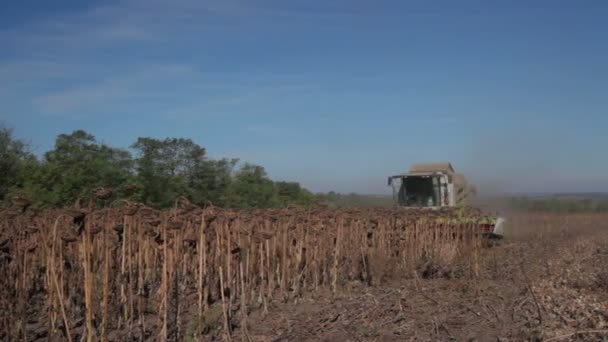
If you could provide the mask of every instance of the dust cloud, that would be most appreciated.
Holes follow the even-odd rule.
[[[494,135],[493,139],[476,145],[469,158],[462,167],[472,182],[476,184],[480,195],[489,196],[523,193],[536,193],[553,192],[557,189],[554,182],[556,178],[554,161],[549,158],[544,146],[532,143],[528,144],[521,141],[508,141],[506,137],[499,138]]]
[[[555,152],[559,147],[559,140],[546,133],[538,134],[536,128],[532,125],[519,127],[515,129],[502,129],[498,127],[492,130],[472,135],[471,151],[465,151],[465,158],[459,168],[466,176],[469,181],[477,187],[476,205],[482,205],[487,208],[505,213],[509,210],[505,200],[507,196],[538,193],[550,193],[559,191],[559,185],[558,180],[560,176]]]

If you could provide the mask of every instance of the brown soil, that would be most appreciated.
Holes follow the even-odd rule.
[[[507,238],[495,244],[490,243],[478,253],[465,253],[461,250],[470,245],[446,240],[430,261],[421,262],[414,268],[398,267],[395,261],[401,258],[382,259],[385,249],[363,251],[354,247],[353,229],[339,234],[346,250],[345,264],[334,267],[342,277],[334,287],[327,276],[317,291],[275,290],[266,310],[260,300],[257,279],[264,284],[268,277],[282,279],[279,273],[298,280],[301,263],[293,262],[282,268],[265,269],[262,278],[251,277],[250,287],[239,286],[238,265],[242,266],[239,248],[231,249],[237,236],[222,245],[209,245],[209,252],[223,251],[214,257],[229,256],[233,272],[218,273],[234,275],[223,289],[253,289],[252,296],[220,291],[215,274],[209,274],[209,302],[201,318],[197,281],[198,277],[196,241],[197,213],[176,222],[176,216],[140,209],[135,220],[126,207],[126,215],[102,212],[87,216],[86,226],[78,225],[85,217],[79,212],[64,211],[61,218],[75,223],[58,225],[51,214],[21,220],[12,215],[3,221],[7,233],[0,241],[0,340],[63,341],[69,334],[75,341],[86,340],[86,331],[95,331],[90,340],[97,340],[106,325],[105,338],[110,341],[155,341],[166,335],[169,340],[204,341],[312,341],[608,341],[608,215],[555,215],[529,214],[510,217]],[[330,257],[334,249],[334,221],[320,232],[323,239],[308,240],[306,254],[314,248],[324,251],[318,261],[329,269],[334,264]],[[235,224],[232,213],[226,211],[222,219],[215,219],[218,241],[223,239],[219,222]],[[297,258],[302,244],[277,244],[291,250],[282,253]],[[131,266],[120,268],[121,245],[131,259]],[[269,233],[260,220],[257,225],[262,242]],[[81,251],[90,243],[90,262],[83,262]],[[220,293],[227,297],[229,312],[223,313]],[[257,298],[247,302],[247,315],[244,319],[242,298]],[[276,241],[291,241],[285,228]],[[230,335],[225,333],[224,314],[229,316]],[[412,240],[411,249],[430,238],[421,234],[426,240]],[[164,263],[159,260],[166,260],[172,271],[160,272]],[[303,224],[288,234],[304,234]],[[143,254],[127,253],[130,247],[144,250]],[[386,246],[401,247],[382,237]],[[69,321],[70,333],[65,332],[63,320]],[[165,230],[162,235],[153,234],[160,226]],[[358,258],[364,259],[362,266],[351,262]],[[91,265],[91,270],[82,270],[80,264]],[[371,213],[356,213],[374,220]],[[90,240],[83,239],[83,231],[90,233]],[[275,252],[276,260],[287,260]],[[169,257],[161,247],[168,245]],[[466,267],[479,267],[474,273]],[[109,294],[100,288],[104,282]],[[93,308],[87,320],[87,307]],[[383,224],[381,220],[374,223],[374,227]],[[90,286],[85,276],[90,273]],[[106,242],[113,247],[105,250]]]
[[[479,279],[421,279],[415,276],[394,274],[386,283],[370,287],[362,284],[350,283],[340,295],[325,294],[303,299],[296,306],[292,303],[273,305],[266,316],[259,310],[252,312],[248,324],[250,341],[553,341],[608,341],[608,224],[605,218],[583,215],[535,216],[515,218],[511,225],[511,235],[499,244],[483,252],[483,269]]]

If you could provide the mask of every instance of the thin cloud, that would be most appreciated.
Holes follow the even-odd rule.
[[[93,108],[102,104],[113,103],[126,100],[144,100],[152,98],[164,98],[171,93],[169,85],[188,81],[198,77],[198,71],[193,67],[187,65],[170,64],[143,67],[128,74],[111,77],[86,85],[53,92],[33,99],[33,104],[40,112],[51,114],[66,113]]]
[[[74,82],[79,82],[86,77],[91,77],[93,69],[97,72],[102,72],[103,68],[99,67],[64,63],[48,60],[23,60],[19,61],[13,61],[0,64],[0,103],[5,104],[19,98],[22,103],[29,102],[33,97],[45,95],[49,93],[49,89],[55,89],[60,88],[62,84]]]
[[[97,113],[100,107],[111,112],[127,104],[138,103],[142,105],[152,103],[161,105],[155,109],[167,118],[176,119],[204,115],[212,115],[266,103],[284,95],[300,93],[316,86],[291,77],[254,75],[245,76],[238,74],[207,73],[192,65],[184,64],[152,64],[132,70],[115,70],[107,77],[98,77],[86,82],[79,82],[79,85],[38,95],[31,99],[32,107],[42,114],[74,117],[74,115],[81,117],[91,113]],[[33,77],[38,82],[44,82],[44,79]]]
[[[64,49],[80,49],[109,46],[125,42],[136,43],[144,43],[179,38],[179,33],[188,27],[203,31],[213,25],[204,20],[206,15],[219,13],[214,5],[206,1],[192,2],[192,6],[186,6],[189,1],[163,2],[151,1],[144,4],[137,1],[125,1],[110,5],[103,5],[82,12],[50,16],[24,26],[0,31],[0,41],[6,45],[18,48],[24,48],[28,51],[35,50],[43,50],[45,55],[61,55]],[[207,4],[207,6],[198,5],[194,7],[194,3]]]
[[[270,25],[286,21],[300,20],[320,20],[320,23],[335,25],[335,16],[344,16],[363,15],[364,11],[342,10],[338,11],[335,7],[319,8],[313,11],[286,6],[279,3],[265,6],[252,4],[245,1],[196,0],[154,1],[126,0],[110,5],[103,5],[76,13],[57,15],[31,23],[26,27],[18,27],[0,31],[0,41],[15,46],[51,49],[61,45],[65,48],[89,48],[97,46],[101,47],[125,42],[138,43],[145,43],[183,39],[185,33],[200,35],[216,30],[224,30],[243,25],[242,19],[256,20],[257,24]]]
[[[126,0],[109,5],[97,6],[81,12],[50,16],[24,26],[0,31],[0,43],[20,57],[14,61],[24,60],[32,62],[8,62],[0,66],[0,99],[20,94],[34,109],[47,114],[58,114],[81,111],[88,108],[137,99],[164,98],[163,85],[178,84],[179,88],[196,93],[212,88],[218,91],[197,96],[206,98],[212,106],[232,106],[256,101],[271,94],[287,91],[295,81],[288,76],[281,80],[272,80],[261,85],[255,83],[251,91],[234,84],[242,83],[245,78],[228,75],[204,76],[194,70],[176,71],[173,66],[150,67],[142,71],[138,61],[127,58],[118,59],[107,65],[102,64],[88,65],[81,60],[92,60],[87,54],[112,53],[123,46],[130,49],[152,47],[169,42],[173,43],[212,34],[213,30],[224,30],[241,24],[243,18],[255,19],[258,25],[271,25],[275,21],[269,19],[308,17],[313,18],[345,14],[330,8],[305,11],[280,4],[254,5],[244,1],[195,0],[161,1]],[[168,109],[169,115],[174,116],[205,105],[197,101]],[[219,93],[220,88],[224,88],[225,94]]]

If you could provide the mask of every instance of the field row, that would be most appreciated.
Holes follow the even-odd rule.
[[[75,341],[84,336],[89,340],[113,340],[127,338],[181,340],[187,335],[198,336],[218,327],[212,325],[210,316],[221,315],[222,328],[227,337],[236,324],[246,333],[247,312],[256,309],[267,311],[271,301],[297,301],[305,292],[338,291],[348,282],[377,283],[389,272],[420,273],[426,277],[440,271],[441,261],[463,260],[455,276],[474,276],[478,273],[483,217],[477,213],[469,213],[467,223],[453,224],[462,214],[452,210],[435,211],[400,209],[345,209],[335,210],[294,208],[239,211],[209,207],[204,209],[183,203],[170,210],[159,211],[140,205],[129,203],[123,207],[92,210],[73,209],[17,212],[11,209],[0,213],[0,269],[3,276],[0,280],[2,321],[0,339],[46,336]]]

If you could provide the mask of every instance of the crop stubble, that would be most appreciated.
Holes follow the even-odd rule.
[[[455,259],[466,260],[459,269],[460,277],[476,277],[479,272],[480,224],[473,222],[458,224],[441,222],[432,218],[456,216],[452,210],[432,211],[401,209],[340,209],[336,210],[291,208],[254,210],[230,210],[213,207],[201,208],[180,200],[173,209],[160,211],[131,202],[121,207],[92,210],[71,209],[20,212],[8,209],[0,213],[1,322],[0,339],[33,339],[46,337],[70,340],[105,340],[142,339],[180,340],[187,336],[201,336],[216,328],[205,323],[219,306],[221,311],[224,338],[230,341],[232,328],[237,326],[246,338],[248,312],[258,308],[267,314],[269,303],[296,301],[306,293],[325,290],[337,293],[348,282],[357,281],[370,285],[381,281],[387,270],[413,274],[422,267],[422,275],[441,271],[441,264]]]

